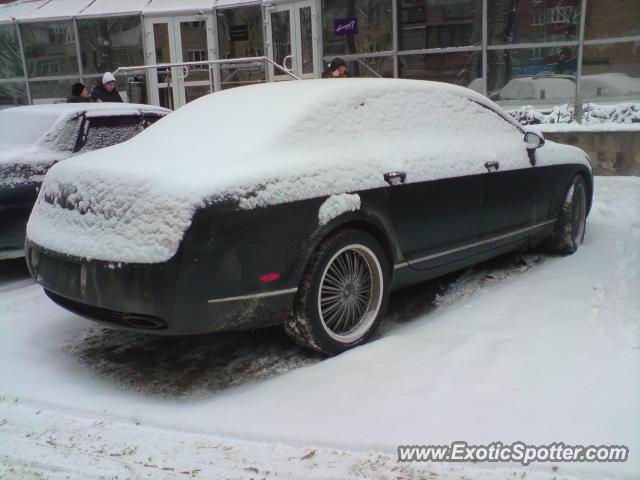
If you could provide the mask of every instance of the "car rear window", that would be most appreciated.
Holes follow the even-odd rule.
[[[133,137],[142,131],[144,127],[141,116],[132,116],[128,117],[97,117],[88,119],[88,128],[84,142],[80,152],[92,151],[121,143]]]

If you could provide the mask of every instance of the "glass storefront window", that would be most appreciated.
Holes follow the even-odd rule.
[[[625,100],[633,99],[640,100],[640,42],[623,43],[596,45],[585,45],[583,53],[581,85],[580,89],[583,100],[612,100],[616,99]]]
[[[76,79],[47,80],[45,81],[33,81],[29,82],[32,101],[34,104],[45,103],[61,103],[65,102],[67,97],[71,95],[71,89],[73,84],[81,80],[78,78]],[[90,90],[92,86],[87,82],[88,87]]]
[[[441,54],[409,55],[403,55],[399,57],[399,77],[404,78],[438,81],[449,83],[471,88],[482,93],[482,69],[481,52],[468,52]]]
[[[217,20],[220,57],[224,59],[260,56],[264,56],[264,43],[263,36],[262,15],[260,6],[223,10],[217,11]]]
[[[346,73],[347,77],[364,78],[362,77],[377,78],[393,78],[394,76],[393,57],[381,57],[359,58],[345,60],[346,66]],[[324,66],[327,70],[331,61],[331,57],[324,62]]]
[[[115,76],[116,80],[116,87],[120,95],[124,102],[129,102],[130,100],[128,97],[128,80],[130,76],[136,77],[146,83],[146,77],[141,73],[137,73],[134,75],[130,73],[128,74],[119,74]],[[89,91],[91,92],[94,87],[101,81],[103,75],[95,75],[95,74],[88,77],[86,75],[84,78],[84,83]]]
[[[578,39],[581,0],[488,0],[488,30],[489,44],[494,45],[517,43],[525,43],[559,41],[572,41]]]
[[[413,0],[398,0],[399,40],[399,50],[409,50],[480,45],[482,40],[482,0],[426,0],[417,2]]]
[[[217,20],[220,58],[224,59],[263,56],[264,52],[264,41],[263,36],[262,13],[260,6],[252,6],[217,11]],[[266,75],[263,62],[255,64],[222,65],[220,70],[222,89],[226,89],[265,81]]]
[[[73,25],[71,21],[62,21],[58,22],[34,23],[21,24],[20,28],[27,65],[27,73],[30,78],[37,77],[56,76],[78,74],[78,67],[76,47]]]
[[[206,20],[199,20],[197,21],[184,21],[179,23],[183,61],[188,62],[208,61],[208,50]],[[200,66],[190,66],[185,81],[200,81],[209,79],[209,72],[207,66],[202,65]]]
[[[638,35],[640,34],[640,1],[636,0],[591,0],[587,2],[587,14],[585,24],[585,39],[592,39]]]
[[[28,104],[28,99],[26,91],[26,83],[0,83],[0,108],[4,108],[9,107]]]
[[[264,83],[266,80],[266,74],[264,62],[260,62],[253,64],[222,65],[220,70],[222,89],[226,89],[230,88],[258,83]]]
[[[322,0],[323,41],[323,56],[334,56],[389,51],[393,49],[392,0]]]
[[[17,34],[16,26],[11,23],[6,25],[0,25],[0,78],[9,78],[24,77],[23,65]]]
[[[80,40],[80,49],[83,68],[83,73],[87,74],[102,73],[108,71],[112,72],[120,66],[131,66],[144,64],[142,40],[141,20],[140,16],[92,19],[79,19],[77,23]]]
[[[566,102],[575,99],[575,79],[577,63],[577,47],[548,47],[544,48],[498,50],[489,50],[487,87],[490,98],[503,101],[519,101]]]

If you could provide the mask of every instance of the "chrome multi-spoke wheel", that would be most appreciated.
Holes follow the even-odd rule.
[[[325,239],[311,255],[296,296],[293,313],[284,325],[287,333],[300,344],[330,354],[337,354],[366,342],[372,335],[384,314],[388,302],[390,278],[390,263],[385,251],[377,239],[367,232],[355,229],[344,229]]]
[[[318,308],[321,321],[330,336],[342,342],[349,342],[359,337],[368,330],[376,316],[380,306],[382,297],[382,269],[374,253],[364,245],[350,245],[339,250],[326,265],[319,285]]]

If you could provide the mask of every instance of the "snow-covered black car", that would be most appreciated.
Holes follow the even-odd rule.
[[[282,324],[295,340],[314,349],[335,354],[368,340],[385,311],[389,292],[528,245],[545,241],[552,250],[571,254],[581,244],[592,197],[592,175],[588,157],[578,148],[547,142],[535,131],[526,131],[494,103],[470,90],[445,84],[411,80],[347,79],[275,83],[222,91],[194,101],[126,143],[71,159],[49,170],[28,225],[27,256],[30,271],[53,301],[80,315],[114,326],[162,334],[190,334]]]
[[[52,165],[73,155],[106,147],[125,141],[170,112],[164,108],[129,104],[74,103],[17,107],[0,110],[0,259],[21,256],[23,251],[27,219],[37,196],[38,190],[45,174]]]

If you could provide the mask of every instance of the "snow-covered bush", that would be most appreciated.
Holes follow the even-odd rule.
[[[640,103],[626,103],[610,105],[605,105],[590,103],[583,105],[582,121],[582,125],[609,123],[617,123],[621,124],[640,123]],[[509,112],[517,121],[524,125],[533,125],[563,123],[570,123],[575,121],[574,108],[568,104],[563,105],[557,105],[550,109],[537,110],[534,106],[524,106],[517,110]]]

